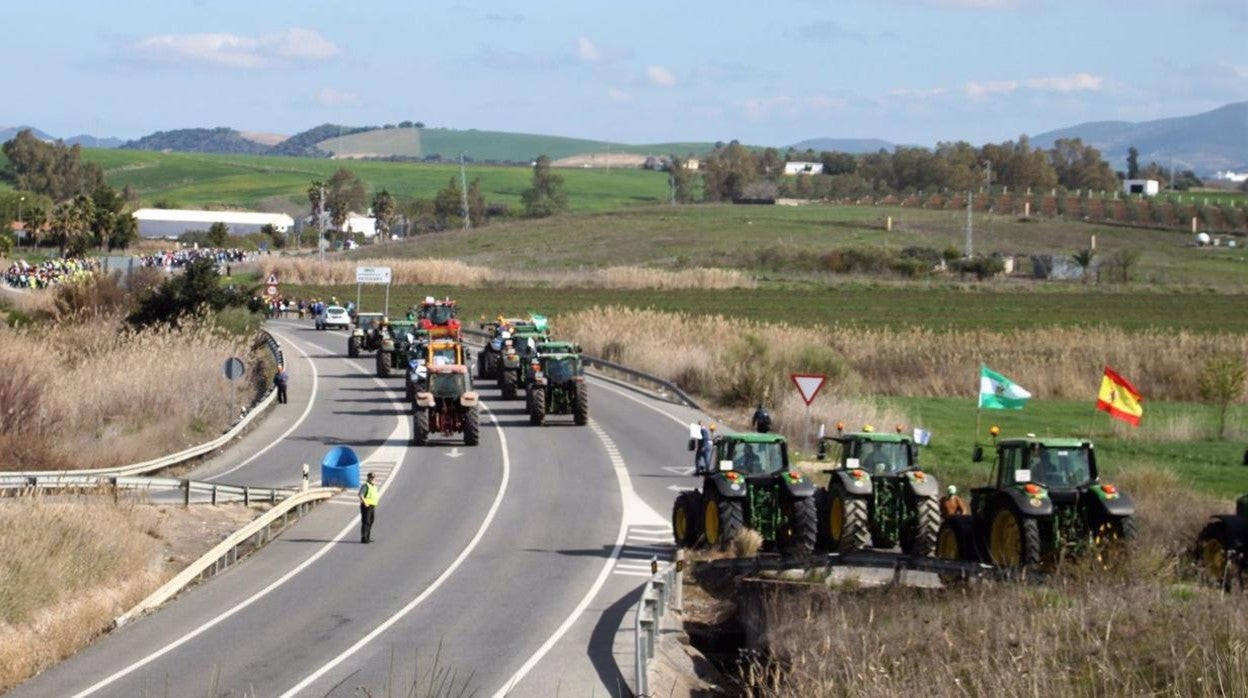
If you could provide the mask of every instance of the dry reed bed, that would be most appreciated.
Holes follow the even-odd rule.
[[[1042,585],[976,584],[949,590],[883,589],[834,591],[819,586],[764,599],[770,626],[765,640],[775,661],[750,665],[742,671],[746,696],[1038,696],[1117,696],[1121,695],[1248,696],[1248,622],[1243,594],[1226,595],[1195,581],[1184,554],[1208,514],[1227,506],[1182,489],[1176,475],[1159,469],[1139,468],[1118,478],[1138,499],[1142,534],[1130,557],[1107,571],[1090,564],[1068,566]]]
[[[166,455],[216,437],[230,424],[230,388],[219,368],[228,356],[252,357],[248,342],[205,327],[177,330],[162,328],[132,331],[116,318],[83,318],[3,334],[0,350],[0,470],[111,467]],[[257,384],[244,384],[239,391],[239,405],[249,404]],[[249,374],[255,379],[268,373],[252,359]]]
[[[825,373],[831,377],[825,391],[834,396],[974,397],[980,362],[986,363],[1044,399],[1085,399],[1097,389],[1104,364],[1129,377],[1149,400],[1189,401],[1198,399],[1198,374],[1205,359],[1223,351],[1248,358],[1248,335],[1126,330],[1106,327],[1016,330],[933,331],[918,327],[897,330],[838,326],[813,328],[755,322],[718,316],[702,316],[612,307],[583,310],[558,318],[557,331],[581,343],[587,353],[614,360],[674,381],[686,389],[739,406],[789,391],[788,375],[793,372]]]
[[[159,524],[155,511],[130,504],[114,504],[110,498],[89,497],[74,501],[55,501],[27,498],[0,501],[0,693],[73,653],[106,627],[117,614],[136,603],[163,579],[159,542],[155,537]]]
[[[703,268],[674,271],[637,267],[615,267],[544,273],[503,271],[469,265],[456,260],[434,259],[374,259],[357,261],[339,260],[323,261],[307,258],[264,258],[256,265],[263,277],[275,272],[284,283],[316,285],[350,285],[355,283],[357,265],[389,266],[394,284],[449,286],[479,288],[494,285],[544,285],[562,288],[647,289],[664,290],[754,288],[757,282],[741,271],[713,268]]]

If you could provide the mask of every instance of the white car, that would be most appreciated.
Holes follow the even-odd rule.
[[[344,330],[350,330],[351,326],[350,317],[346,309],[340,306],[330,306],[326,308],[321,324],[326,329],[336,328]]]

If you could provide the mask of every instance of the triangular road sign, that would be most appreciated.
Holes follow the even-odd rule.
[[[270,273],[266,281],[266,285],[277,285],[279,282],[276,273]]]
[[[806,405],[809,406],[826,381],[827,375],[811,374],[791,374],[791,377]]]

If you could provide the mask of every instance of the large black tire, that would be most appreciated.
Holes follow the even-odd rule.
[[[467,413],[465,417],[464,429],[463,433],[464,437],[464,442],[466,446],[475,446],[479,444],[480,424],[479,419],[480,419],[478,406],[473,406],[467,409]]]
[[[583,426],[587,424],[589,420],[589,406],[588,383],[582,382],[577,384],[575,397],[574,410],[574,423],[579,426]]]
[[[682,547],[692,547],[696,545],[701,535],[701,530],[699,525],[702,511],[702,503],[700,494],[696,491],[685,491],[678,495],[673,505],[672,522],[673,533],[676,545]]]
[[[360,346],[359,337],[351,336],[348,340],[348,356],[351,358],[357,358],[360,354]]]
[[[935,556],[940,559],[950,561],[979,561],[974,542],[973,518],[968,515],[956,515],[945,521],[940,527],[936,539]],[[942,583],[947,585],[965,580],[965,575],[954,572],[943,572],[938,575]]]
[[[376,355],[376,373],[378,377],[386,378],[391,375],[390,353],[379,349]]]
[[[916,514],[913,522],[904,529],[901,542],[902,553],[923,557],[932,555],[936,547],[937,540],[941,525],[941,520],[938,500],[934,497],[920,498],[916,503]]]
[[[1241,581],[1245,572],[1242,560],[1238,569],[1234,560],[1234,552],[1241,544],[1223,520],[1209,522],[1198,535],[1196,550],[1196,560],[1202,576],[1225,591],[1232,591],[1234,580],[1238,577]]]
[[[504,371],[500,378],[500,384],[503,400],[515,400],[517,395],[516,378],[516,374],[512,371]]]
[[[486,357],[485,353],[478,354],[477,369],[477,379],[485,379],[486,377],[485,357]]]
[[[866,500],[849,496],[838,488],[829,491],[827,495],[827,513],[821,527],[826,532],[829,547],[837,552],[844,553],[860,550],[870,547],[871,539],[869,528],[867,504]]]
[[[781,552],[786,555],[803,558],[809,556],[814,550],[818,533],[818,518],[816,502],[813,497],[803,497],[791,500],[789,508],[789,520],[779,543]]]
[[[546,389],[534,386],[528,393],[527,398],[530,424],[536,426],[540,426],[544,424],[546,409]]]
[[[425,446],[428,442],[430,423],[430,418],[428,408],[416,407],[413,416],[413,432],[411,441],[413,446]]]
[[[744,510],[743,501],[732,499],[724,499],[712,494],[703,498],[702,531],[708,544],[714,546],[725,546],[738,536],[744,528]]]
[[[1035,566],[1040,562],[1041,546],[1038,521],[1032,517],[1025,516],[1008,508],[1001,508],[993,516],[988,534],[990,559],[992,563],[1000,567],[1011,568],[1026,568]]]
[[[408,377],[405,376],[405,400],[410,403],[415,401],[415,396],[416,392],[413,384]]]

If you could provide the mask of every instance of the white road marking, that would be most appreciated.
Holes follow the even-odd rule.
[[[680,425],[687,430],[689,425],[689,422],[643,400],[622,390],[613,387],[602,380],[598,380],[595,384],[599,387],[622,396],[664,416]]]
[[[363,637],[342,653],[332,659],[318,670],[305,678],[293,687],[281,694],[282,698],[293,696],[336,667],[368,644],[408,614],[435,592],[455,571],[479,544],[500,508],[509,481],[510,471],[510,461],[507,441],[504,431],[491,411],[485,408],[498,434],[502,446],[503,468],[503,475],[493,502],[476,533],[453,562],[423,591],[402,608]]]

